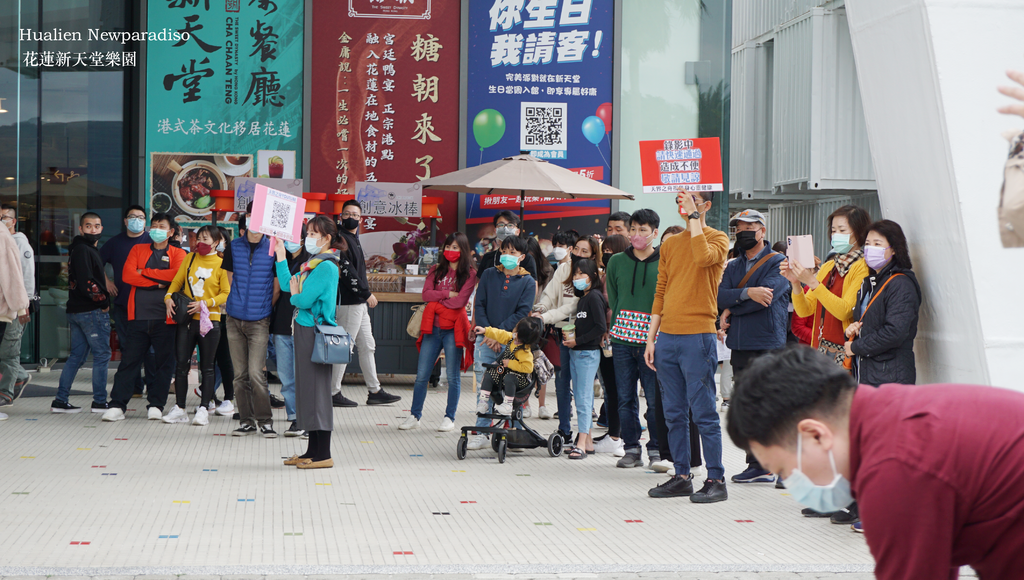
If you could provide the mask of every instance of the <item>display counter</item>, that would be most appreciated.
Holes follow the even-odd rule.
[[[395,292],[377,291],[386,283],[397,289],[402,288],[410,282],[406,279],[413,279],[412,288],[417,284],[422,287],[423,276],[410,276],[402,274],[376,274],[368,274],[371,289],[378,301],[377,306],[369,310],[376,347],[375,357],[378,374],[417,374],[418,352],[416,346],[416,339],[407,334],[407,327],[413,312],[412,307],[423,303],[421,292]],[[361,373],[357,353],[354,353],[352,361],[346,369],[346,373]]]

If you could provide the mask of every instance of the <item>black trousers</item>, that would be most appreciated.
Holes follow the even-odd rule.
[[[167,402],[171,377],[174,372],[175,360],[174,354],[175,326],[167,324],[163,318],[159,320],[130,320],[127,325],[127,341],[122,346],[122,359],[115,374],[114,381],[110,396],[110,404],[125,411],[131,399],[147,355],[152,345],[155,355],[155,365],[154,382],[147,392],[148,403],[146,407],[156,407],[162,410]]]
[[[201,384],[201,407],[207,407],[214,394],[214,369],[216,361],[216,355],[220,341],[220,326],[215,323],[212,329],[203,337],[200,333],[200,321],[192,319],[186,324],[178,324],[176,331],[176,351],[177,369],[175,377],[176,392],[176,403],[179,408],[185,409],[188,390],[188,375],[192,355],[198,344]]]
[[[773,351],[769,350],[733,350],[731,353],[731,363],[733,371],[733,384],[735,385],[743,371],[757,358]],[[746,455],[746,461],[749,467],[759,469],[764,469],[754,456],[749,451]]]
[[[603,419],[607,420],[608,430],[608,435],[618,438],[621,434],[621,425],[618,410],[618,392],[614,367],[614,361],[612,357],[606,357],[602,354],[599,364],[599,370],[604,388],[605,397],[599,415],[598,423]]]
[[[224,322],[222,314],[222,319],[216,323],[220,336],[216,353],[216,366],[220,369],[222,383],[224,392],[224,400],[230,401],[234,399],[234,371]]]

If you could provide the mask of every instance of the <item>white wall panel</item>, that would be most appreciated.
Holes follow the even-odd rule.
[[[775,185],[806,182],[811,178],[811,120],[813,25],[812,18],[803,18],[777,31],[775,38],[774,56],[775,64],[774,68],[773,163],[772,179]]]

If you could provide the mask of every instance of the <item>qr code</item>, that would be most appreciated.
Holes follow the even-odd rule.
[[[274,229],[283,230],[288,230],[290,225],[291,217],[291,209],[288,204],[272,199],[267,200],[271,202],[270,223],[270,227]]]
[[[532,150],[553,151],[566,149],[567,121],[566,103],[522,103],[521,114],[521,141],[520,148],[524,150]]]

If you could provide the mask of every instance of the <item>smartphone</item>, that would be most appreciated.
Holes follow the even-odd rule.
[[[801,235],[799,236],[788,236],[787,241],[787,257],[790,261],[798,263],[806,269],[814,270],[814,262],[813,241],[811,235]]]

